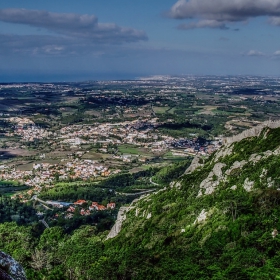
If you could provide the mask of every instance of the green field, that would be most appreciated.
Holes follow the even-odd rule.
[[[185,156],[177,156],[172,154],[172,152],[166,152],[168,153],[164,154],[163,159],[172,161],[176,162],[181,161],[183,161],[189,158],[189,156],[183,157]]]
[[[212,112],[218,115],[228,115],[226,116],[233,115],[234,116],[232,112],[223,111],[221,110],[215,109],[213,110],[212,111]]]
[[[159,114],[163,114],[171,108],[169,107],[153,107],[154,112]]]
[[[170,108],[168,111],[168,113],[173,114],[174,114],[174,112],[176,109],[176,107],[172,107],[174,108]]]
[[[152,156],[152,154],[148,152],[143,148],[140,148],[136,146],[128,144],[122,144],[124,145],[119,145],[118,148],[119,152],[123,154],[139,155],[148,156]]]

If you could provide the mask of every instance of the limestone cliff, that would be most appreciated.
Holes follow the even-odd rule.
[[[276,120],[278,121],[267,121],[250,129],[246,130],[239,134],[231,137],[227,137],[223,139],[223,143],[226,145],[232,144],[232,143],[240,141],[245,138],[259,136],[262,130],[267,127],[272,129],[280,127],[280,120]]]
[[[111,268],[112,274],[120,275],[125,279],[145,279],[148,274],[149,279],[274,279],[280,274],[280,237],[278,233],[280,229],[280,122],[269,122],[226,140],[224,146],[201,164],[195,159],[192,166],[181,176],[163,189],[138,200],[130,207],[125,209],[125,213],[120,213],[119,218],[122,227],[117,224],[111,236],[115,239],[107,240],[106,265],[106,271]],[[117,262],[119,267],[114,268]],[[117,251],[113,250],[117,245]]]

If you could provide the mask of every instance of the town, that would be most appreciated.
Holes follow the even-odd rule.
[[[183,168],[193,157],[206,158],[221,147],[224,138],[254,126],[265,120],[274,120],[279,118],[279,104],[280,81],[276,78],[242,77],[192,77],[152,76],[133,81],[100,81],[77,83],[50,83],[0,84],[0,190],[3,195],[34,206],[39,216],[47,211],[56,211],[55,215],[69,219],[75,214],[82,216],[89,216],[96,212],[115,209],[144,192],[161,188],[161,179],[155,174],[171,163],[175,168]],[[84,201],[84,208],[77,201]],[[50,219],[56,219],[54,215],[49,215]]]

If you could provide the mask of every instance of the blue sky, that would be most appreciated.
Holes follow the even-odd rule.
[[[131,0],[58,0],[54,1],[30,0],[1,0],[0,7],[0,82],[17,81],[65,81],[111,79],[132,79],[140,76],[159,75],[179,75],[183,74],[204,75],[267,75],[280,76],[280,0]]]

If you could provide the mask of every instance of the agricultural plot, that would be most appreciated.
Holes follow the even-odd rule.
[[[154,106],[156,107],[153,107],[154,112],[157,114],[163,114],[167,112],[170,108],[171,107],[160,107]]]
[[[133,155],[137,155],[150,157],[154,155],[153,154],[145,149],[146,148],[143,148],[128,144],[121,144],[123,145],[119,145],[118,148],[119,152],[126,155],[128,154]]]

